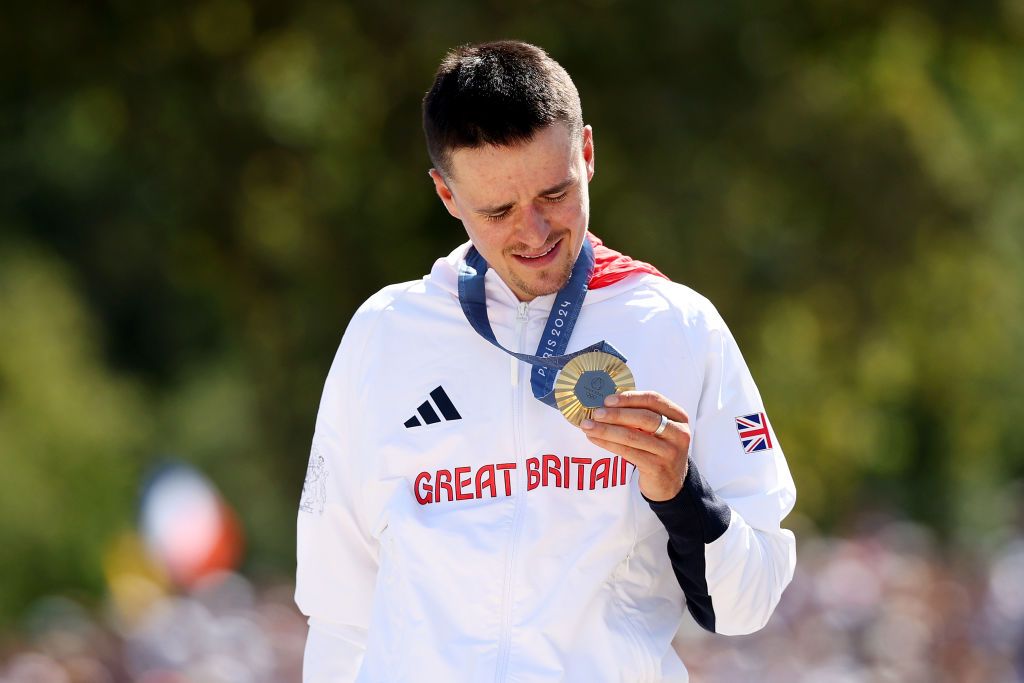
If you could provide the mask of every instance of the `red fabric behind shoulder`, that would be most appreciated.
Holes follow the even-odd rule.
[[[637,272],[650,274],[667,279],[669,279],[652,265],[635,259],[604,246],[602,240],[589,231],[587,237],[593,247],[595,258],[595,266],[589,282],[589,289],[597,289],[608,286],[620,281],[630,275]]]

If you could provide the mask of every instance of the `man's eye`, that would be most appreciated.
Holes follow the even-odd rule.
[[[492,222],[499,222],[507,216],[509,212],[508,211],[504,211],[497,214],[492,214],[484,215],[485,220]]]
[[[559,202],[566,198],[568,192],[567,190],[555,195],[551,195],[546,197],[547,200],[551,202]]]

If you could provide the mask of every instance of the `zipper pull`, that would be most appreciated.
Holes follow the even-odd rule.
[[[518,333],[522,338],[523,325],[528,321],[528,302],[519,302],[517,306],[516,320]],[[515,358],[510,356],[511,381],[512,387],[518,387],[519,361]],[[521,338],[516,344],[522,344]]]

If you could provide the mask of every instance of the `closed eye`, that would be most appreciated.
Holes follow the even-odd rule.
[[[493,214],[486,214],[483,216],[486,221],[493,222],[499,222],[509,215],[510,211],[506,210],[501,212]]]

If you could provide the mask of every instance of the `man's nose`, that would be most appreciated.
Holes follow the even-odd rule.
[[[538,248],[545,245],[551,230],[543,212],[533,205],[529,205],[522,213],[522,219],[519,226],[519,239],[525,244],[529,246]]]

